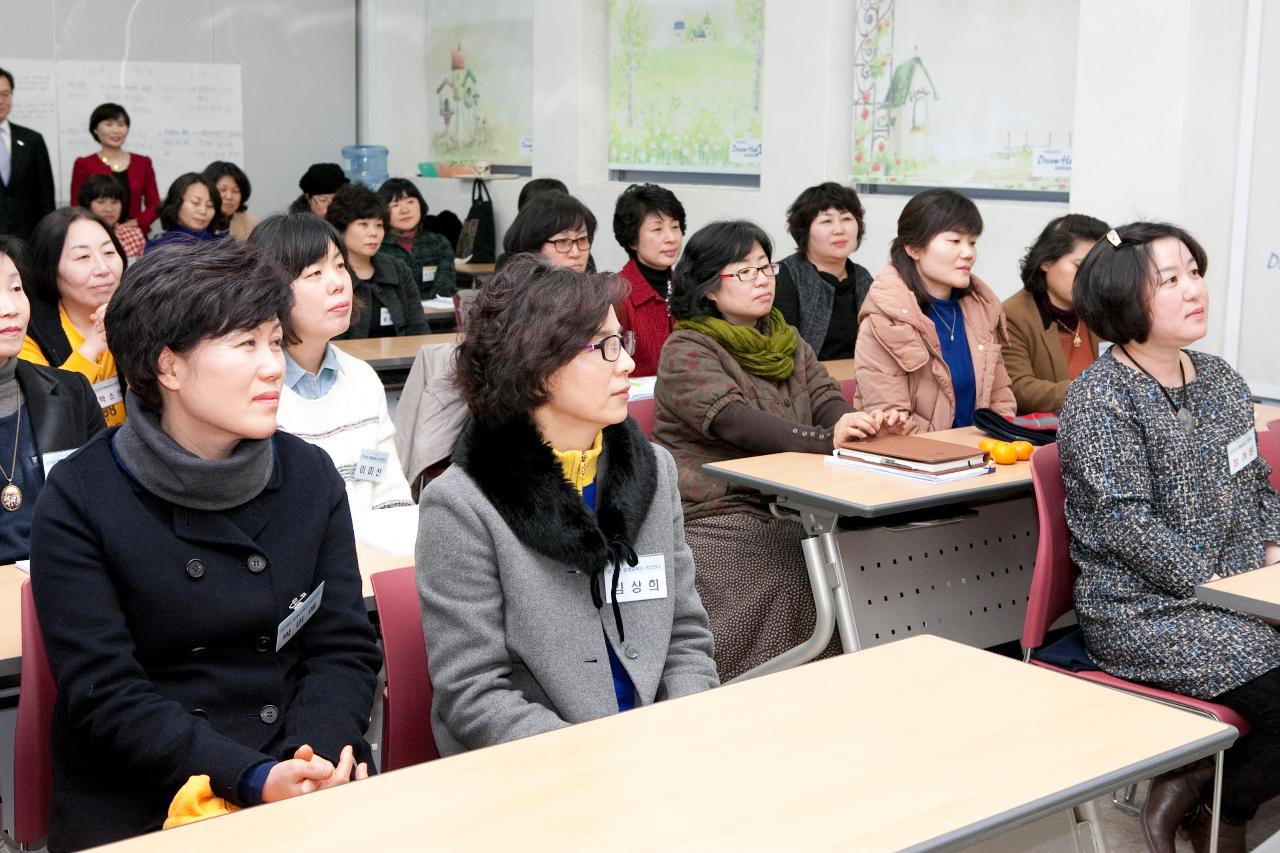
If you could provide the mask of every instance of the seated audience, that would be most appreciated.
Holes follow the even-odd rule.
[[[276,411],[284,369],[280,318],[290,310],[290,286],[279,266],[239,240],[175,247],[148,255],[132,269],[110,305],[106,326],[129,388],[130,418],[121,429],[99,432],[79,453],[55,466],[43,488],[32,525],[33,593],[57,687],[51,737],[53,788],[50,851],[81,849],[161,828],[171,800],[199,799],[195,812],[270,802],[364,777],[372,753],[364,740],[381,658],[364,603],[344,485],[323,451],[276,429]],[[284,634],[283,620],[308,597],[317,602],[295,635]]]
[[[831,181],[804,190],[787,210],[787,228],[798,250],[780,262],[775,303],[788,323],[796,327],[802,337],[822,360],[853,358],[858,328],[858,313],[872,282],[872,275],[849,257],[860,247],[864,232],[864,210],[855,190]]]
[[[124,390],[118,377],[115,358],[108,347],[105,326],[106,306],[120,282],[126,265],[122,246],[100,217],[82,208],[61,208],[42,219],[31,237],[28,272],[31,300],[31,317],[20,357],[33,363],[60,368],[82,374],[91,383],[108,426],[120,425],[126,417]]]
[[[971,426],[975,409],[989,408],[1006,417],[1015,414],[1016,403],[1001,353],[1006,339],[1005,320],[998,300],[988,286],[970,272],[977,257],[977,241],[984,225],[975,203],[951,190],[933,189],[918,194],[907,203],[900,216],[897,235],[891,245],[891,257],[878,274],[859,312],[860,326],[855,351],[857,388],[855,402],[870,411],[897,412],[907,416],[910,431],[932,431]]]
[[[212,183],[217,193],[214,201],[218,204],[223,221],[227,223],[227,232],[233,239],[245,240],[258,222],[258,218],[247,212],[247,205],[252,189],[250,182],[246,174],[236,164],[226,161],[214,161],[205,168],[203,175],[207,181]]]
[[[1096,241],[1104,236],[1108,229],[1107,224],[1095,218],[1080,214],[1069,214],[1050,221],[1022,260],[1021,273],[1024,288],[1003,303],[1009,337],[1003,354],[1020,413],[1053,412],[1061,408],[1069,384],[1098,357],[1098,340],[1080,320],[1074,310],[1073,287],[1078,267]]]
[[[292,213],[309,211],[320,217],[324,218],[334,195],[340,187],[348,184],[349,180],[340,165],[332,163],[317,163],[311,165],[300,179],[298,184],[303,193],[291,203],[288,212]]]
[[[1250,722],[1253,731],[1226,752],[1219,850],[1245,851],[1245,826],[1260,805],[1280,792],[1280,632],[1259,618],[1203,602],[1195,596],[1195,585],[1280,561],[1280,500],[1269,484],[1270,466],[1258,455],[1253,409],[1246,381],[1220,358],[1188,349],[1208,332],[1207,257],[1195,238],[1176,226],[1139,221],[1111,231],[1090,250],[1076,275],[1074,308],[1087,329],[1115,344],[1068,388],[1058,437],[1072,557],[1080,572],[1074,591],[1075,607],[1090,655],[1101,668],[1117,676],[1230,706]],[[1151,850],[1173,852],[1175,831],[1184,822],[1197,850],[1207,849],[1212,772],[1192,766],[1155,779],[1144,812],[1144,828]]]
[[[341,235],[347,256],[348,270],[352,277],[357,310],[352,319],[350,329],[340,337],[365,338],[426,334],[428,328],[418,288],[408,267],[394,258],[377,253],[382,246],[386,223],[386,208],[373,190],[360,183],[348,183],[339,188],[328,207],[326,219]]]
[[[227,236],[225,229],[225,219],[214,200],[220,197],[212,183],[198,173],[189,172],[180,176],[172,183],[160,208],[160,222],[164,229],[163,233],[149,242],[146,251],[150,252],[162,246],[178,243],[189,243],[223,239]]]
[[[444,237],[424,228],[428,205],[415,184],[408,179],[392,178],[382,183],[377,193],[387,209],[388,227],[379,253],[404,263],[414,275],[422,300],[439,296],[450,296],[457,291],[457,287],[453,247]]]
[[[0,458],[0,516],[0,564],[29,558],[31,522],[36,500],[52,466],[104,427],[101,411],[86,379],[77,374],[19,360],[31,308],[23,286],[22,244],[14,237],[0,235],[0,447],[13,449],[12,458]]]
[[[667,303],[672,268],[679,257],[686,225],[685,210],[671,190],[653,184],[633,185],[620,194],[616,203],[613,224],[615,238],[631,258],[619,273],[631,284],[629,298],[617,307],[619,320],[624,329],[634,331],[636,336],[635,376],[656,376],[661,349],[670,331],[671,321]]]
[[[672,457],[649,443],[627,412],[632,339],[622,331],[611,306],[625,295],[625,282],[613,275],[581,274],[554,267],[541,257],[517,256],[481,288],[466,336],[458,348],[457,381],[474,419],[457,443],[452,466],[423,490],[416,559],[425,638],[433,686],[432,731],[443,756],[548,731],[717,686],[711,635],[694,585],[695,565],[684,539]],[[624,587],[627,580],[643,582],[646,593],[637,596]]]
[[[661,354],[655,402],[655,441],[669,450],[677,461],[686,535],[698,569],[696,580],[715,637],[717,666],[722,680],[733,678],[809,638],[815,618],[807,571],[800,544],[804,529],[792,521],[772,518],[759,492],[729,484],[702,471],[704,463],[781,451],[827,453],[885,428],[899,428],[899,414],[875,415],[853,411],[810,347],[772,305],[777,265],[771,262],[771,242],[760,226],[744,221],[715,222],[694,233],[674,271],[670,306],[677,323]]]
[[[120,242],[125,257],[131,261],[140,258],[145,250],[146,240],[142,232],[135,223],[121,220],[127,193],[113,178],[105,175],[91,175],[81,184],[77,201],[78,206],[90,210],[100,217]]]
[[[504,254],[497,264],[499,268],[514,255],[525,252],[540,253],[555,266],[568,268],[578,272],[588,271],[588,262],[596,228],[596,218],[586,206],[573,196],[552,189],[537,195],[521,209],[505,233],[503,244]]]
[[[114,179],[125,193],[126,222],[138,227],[144,236],[148,235],[152,225],[158,217],[160,200],[153,164],[149,157],[123,150],[131,127],[130,115],[122,105],[104,102],[92,111],[89,121],[89,132],[100,145],[100,151],[76,159],[73,166],[69,199],[79,199],[81,185],[92,175],[99,174]]]
[[[348,330],[354,306],[352,284],[340,235],[332,225],[308,213],[270,216],[256,227],[248,240],[280,264],[291,277],[294,296],[285,343],[285,372],[278,413],[278,427],[326,450],[346,483],[347,495],[353,512],[413,504],[395,446],[395,429],[389,415],[384,387],[376,372],[367,364],[331,345],[330,341]]]

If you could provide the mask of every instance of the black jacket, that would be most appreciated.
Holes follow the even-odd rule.
[[[49,850],[65,852],[160,828],[173,795],[191,775],[209,774],[214,793],[237,803],[237,787],[245,771],[266,758],[287,759],[304,742],[336,763],[343,745],[353,744],[358,760],[369,761],[371,751],[364,741],[381,657],[363,601],[344,483],[324,451],[285,433],[275,434],[275,468],[262,494],[226,512],[204,512],[173,505],[143,490],[117,465],[112,448],[115,429],[103,431],[53,470],[37,502],[32,532],[33,591],[58,689],[51,736],[54,788]],[[282,650],[275,652],[277,627],[297,595],[312,592],[325,582],[321,608]]]
[[[45,358],[52,367],[61,367],[71,356],[73,351],[70,342],[62,326],[58,303],[50,303],[33,296],[30,300],[31,311],[27,333],[39,347]]]
[[[429,331],[417,284],[407,265],[398,259],[384,255],[375,255],[371,258],[374,269],[373,277],[367,284],[353,275],[354,295],[361,307],[355,313],[351,327],[341,338],[364,338],[371,327],[377,327],[379,320],[371,300],[371,296],[389,312],[396,336],[425,334]]]
[[[10,180],[7,185],[0,183],[0,233],[9,234],[24,238],[28,237],[40,219],[54,210],[54,186],[50,160],[43,137],[36,131],[10,122],[11,140]]]
[[[105,428],[102,412],[92,388],[85,377],[76,373],[21,361],[17,363],[16,376],[34,430],[37,451],[41,454],[78,448],[99,431]]]

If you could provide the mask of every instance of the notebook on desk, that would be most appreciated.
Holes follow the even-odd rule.
[[[854,447],[836,449],[833,454],[840,459],[854,461],[864,464],[936,475],[947,474],[986,467],[989,463],[987,453],[974,447],[917,436],[905,435],[885,435],[858,442]]]

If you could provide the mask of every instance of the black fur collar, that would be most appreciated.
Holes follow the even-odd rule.
[[[473,478],[522,543],[541,554],[589,572],[602,568],[610,556],[608,543],[619,536],[631,545],[650,508],[656,486],[656,468],[653,452],[639,427],[630,419],[605,428],[597,480],[597,513],[591,513],[574,487],[564,478],[562,468],[531,422],[527,420],[494,427],[471,423],[459,438],[452,460]]]

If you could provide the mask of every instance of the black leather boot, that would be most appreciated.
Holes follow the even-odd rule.
[[[1214,764],[1197,763],[1178,768],[1153,779],[1141,815],[1144,838],[1151,853],[1175,853],[1175,834],[1201,802],[1201,791],[1205,783],[1213,778]]]
[[[1195,813],[1189,817],[1185,825],[1188,836],[1196,853],[1206,853],[1209,848],[1209,841],[1213,815],[1208,806],[1200,804]],[[1247,824],[1231,824],[1224,821],[1219,821],[1218,853],[1246,853],[1246,834]]]

